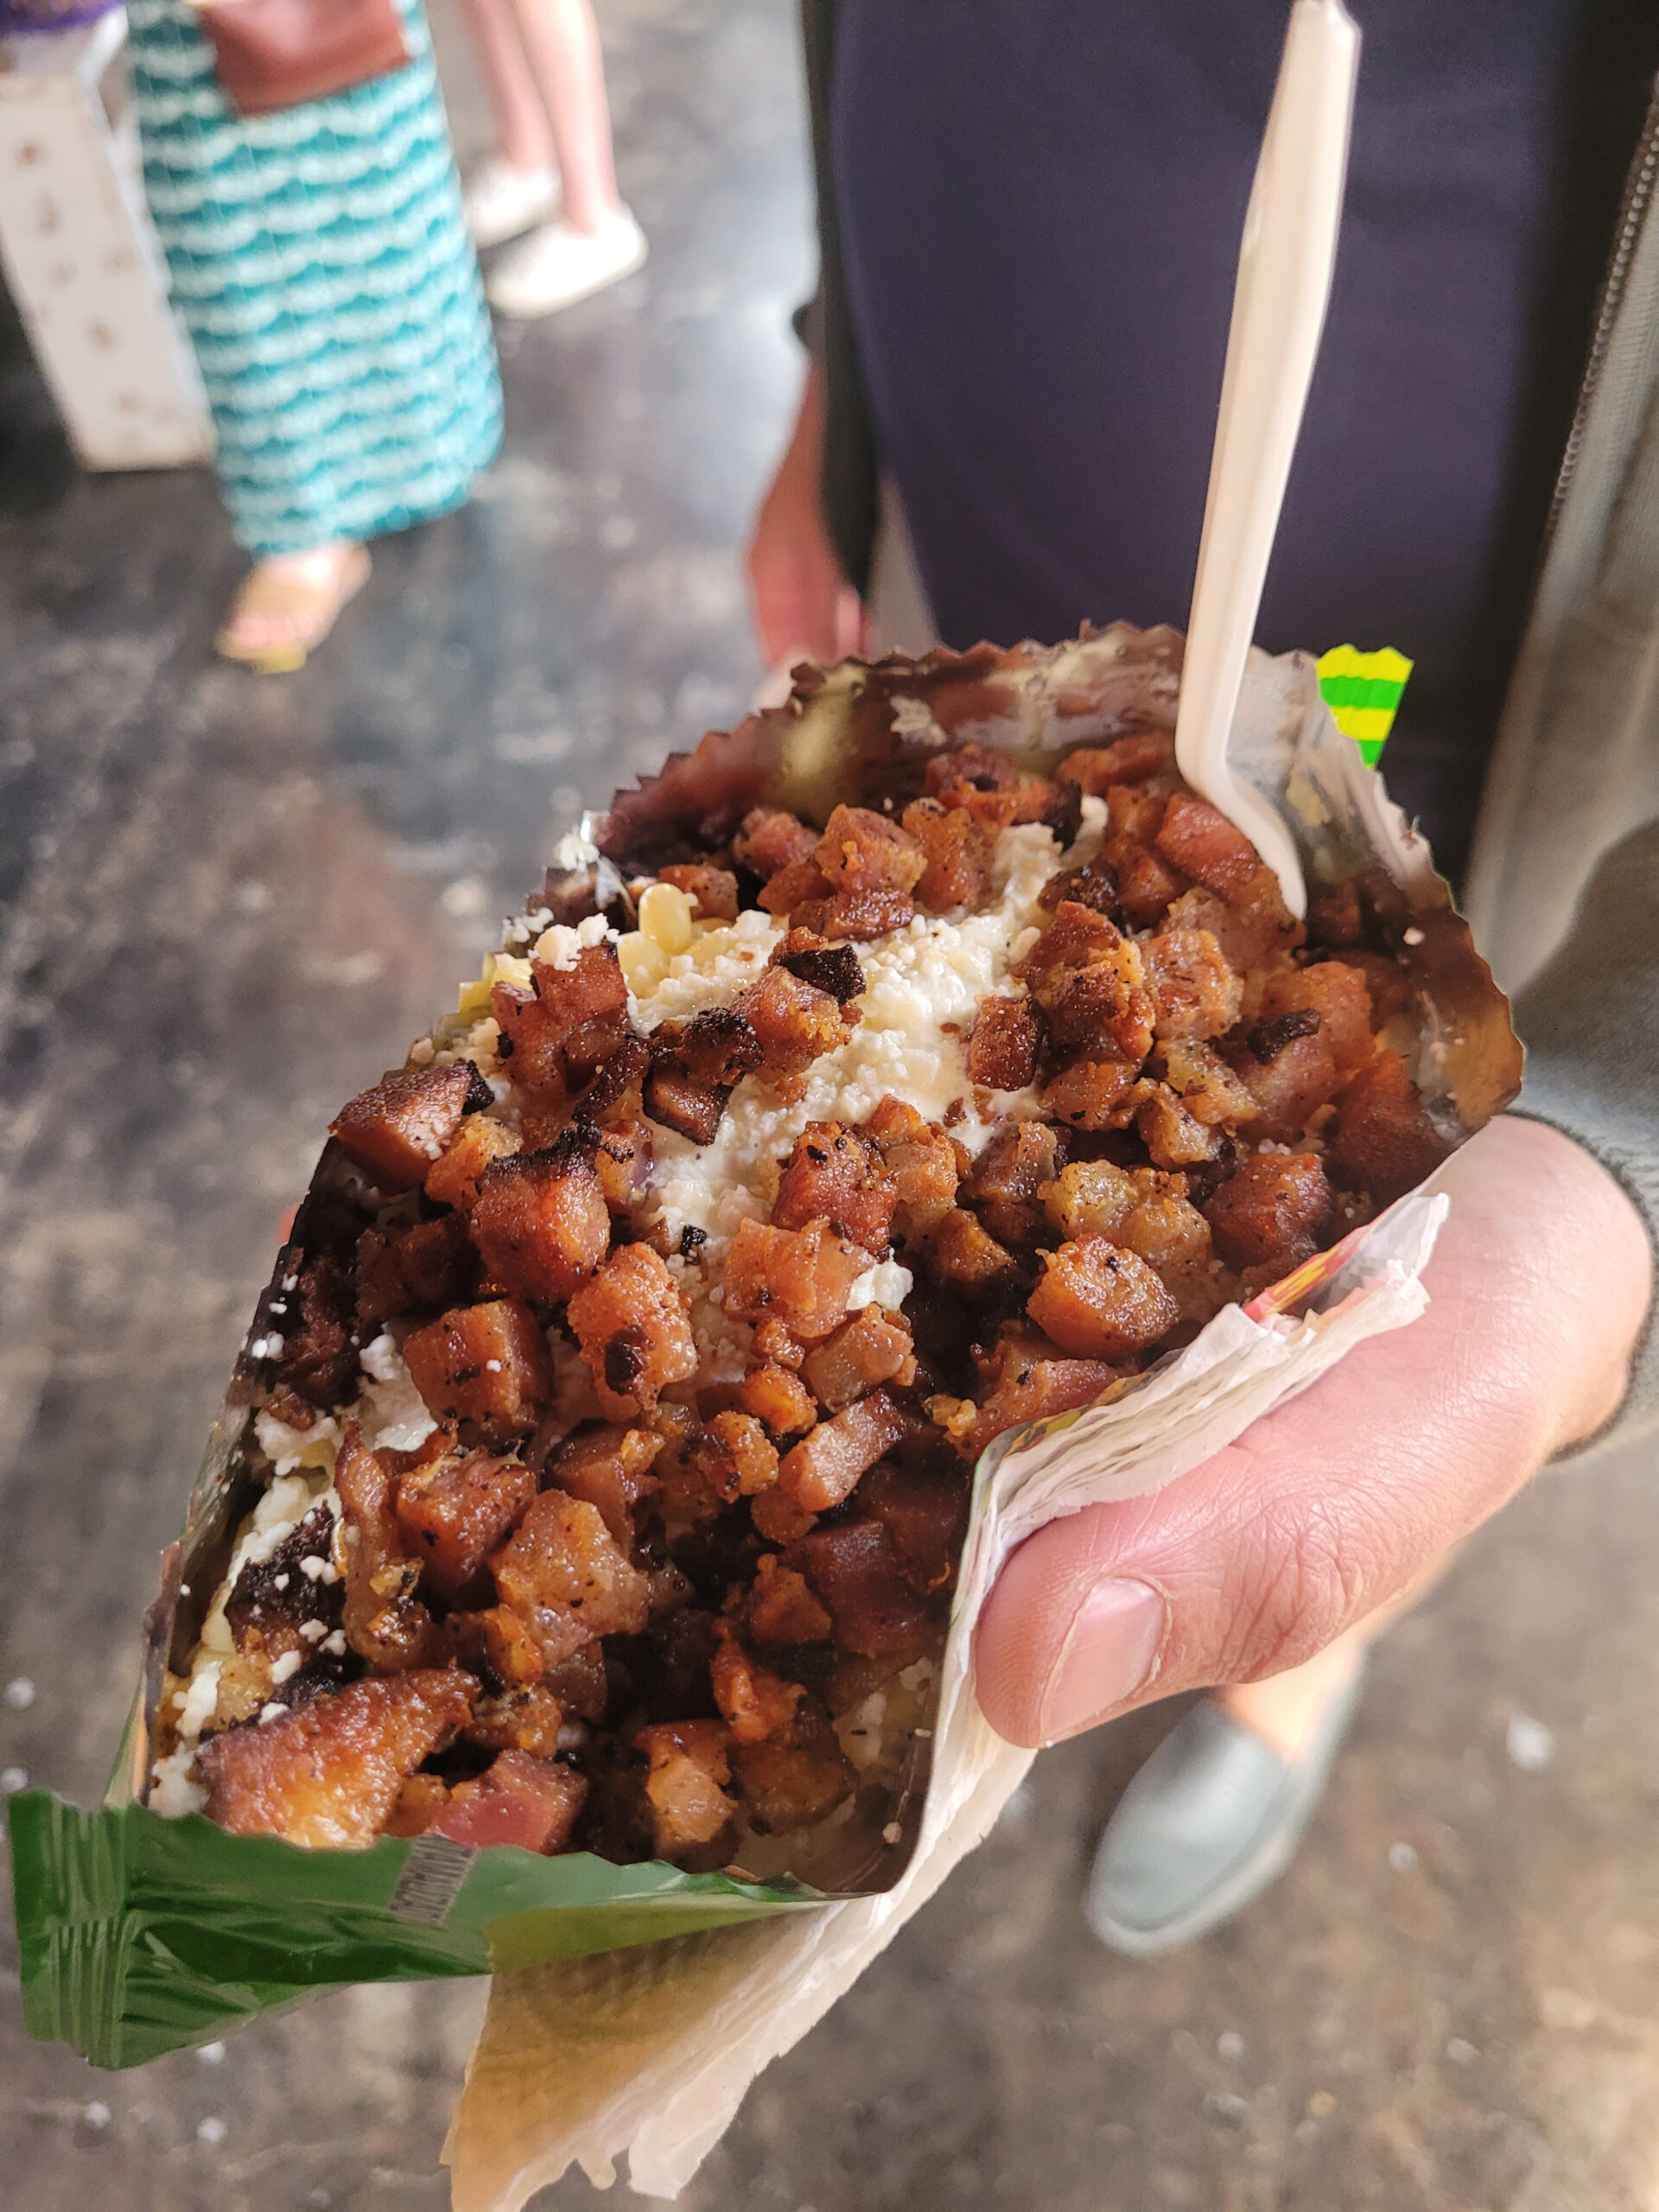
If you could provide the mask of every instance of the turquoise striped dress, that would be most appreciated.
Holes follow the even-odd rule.
[[[334,538],[369,538],[458,506],[500,442],[501,399],[493,344],[419,0],[400,0],[412,62],[398,72],[321,100],[254,119],[238,117],[218,86],[211,48],[186,0],[129,0],[130,54],[147,196],[168,261],[174,298],[195,347],[216,425],[220,484],[238,541],[256,555],[304,550]]]

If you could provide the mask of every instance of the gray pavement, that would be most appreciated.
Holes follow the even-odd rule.
[[[205,476],[77,477],[10,327],[0,332],[0,1766],[88,1801],[101,1789],[130,1690],[137,1624],[284,1209],[300,1192],[332,1107],[403,1052],[578,807],[740,709],[756,675],[736,563],[746,515],[783,428],[796,371],[784,315],[810,270],[798,91],[785,0],[602,0],[625,185],[654,245],[645,274],[553,323],[505,333],[509,444],[473,508],[378,550],[375,580],[313,669],[262,681],[212,662],[210,633],[240,567]],[[1654,1885],[1659,1545],[1650,1464],[1629,1455],[1550,1475],[1483,1536],[1379,1655],[1355,1735],[1294,1872],[1233,1929],[1174,1961],[1130,1967],[1094,1948],[1078,1916],[1079,1880],[1098,1821],[1171,1715],[1155,1712],[1045,1758],[994,1836],[808,2043],[766,2075],[688,2197],[694,2212],[1136,2212],[1168,2206],[1208,2212],[1634,2212],[1659,2204],[1659,1940]],[[466,1984],[342,1993],[208,2051],[114,2077],[22,2037],[13,1973],[0,1993],[0,2202],[34,2212],[411,2212],[447,2201],[436,2154],[483,1995]],[[478,99],[448,16],[439,16],[459,139],[480,143]],[[565,2212],[594,2200],[575,2179],[543,2200]]]

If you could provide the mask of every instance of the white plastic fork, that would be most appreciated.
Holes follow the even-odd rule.
[[[1287,905],[1299,918],[1306,912],[1306,888],[1294,842],[1276,810],[1230,766],[1227,746],[1328,303],[1343,200],[1360,41],[1358,29],[1339,0],[1294,0],[1274,99],[1245,219],[1179,703],[1176,754],[1183,777],[1246,834],[1278,876]]]

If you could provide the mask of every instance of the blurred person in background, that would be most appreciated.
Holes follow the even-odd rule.
[[[590,0],[464,0],[462,8],[488,94],[496,131],[496,148],[470,175],[465,200],[474,242],[482,250],[531,232],[493,265],[486,287],[493,306],[512,317],[534,318],[572,304],[637,271],[647,257],[645,237],[618,193],[601,42]]]
[[[226,96],[199,10],[186,0],[129,0],[130,58],[147,197],[168,262],[173,297],[194,346],[215,422],[219,485],[238,540],[255,558],[216,642],[221,654],[270,673],[298,669],[369,575],[366,541],[459,506],[500,442],[501,403],[494,349],[419,0],[397,0],[408,60],[386,74],[270,113],[242,115]]]
[[[1659,10],[1623,0],[1353,0],[1364,38],[1346,207],[1331,311],[1256,631],[1268,650],[1391,643],[1417,663],[1386,763],[1393,795],[1424,820],[1443,870],[1469,878],[1484,949],[1529,986],[1515,1009],[1530,1059],[1523,1100],[1441,1172],[1454,1205],[1427,1279],[1432,1306],[1155,1498],[1090,1511],[1043,1530],[1011,1559],[984,1614],[976,1658],[987,1716],[1017,1743],[1052,1742],[1160,1696],[1206,1688],[1121,1801],[1096,1855],[1086,1908],[1103,1942],[1140,1955],[1185,1942],[1235,1912],[1289,1860],[1355,1705],[1368,1642],[1457,1543],[1554,1455],[1598,1433],[1624,1401],[1623,1433],[1653,1421],[1659,1390],[1645,1334],[1659,1170],[1659,726],[1649,675],[1659,639],[1659,219],[1649,213],[1659,152]],[[1069,637],[1084,620],[1180,621],[1192,590],[1243,215],[1287,24],[1285,0],[804,0],[822,257],[818,295],[799,321],[811,355],[798,422],[753,531],[749,577],[766,659]]]

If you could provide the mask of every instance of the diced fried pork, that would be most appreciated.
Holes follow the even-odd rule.
[[[750,1023],[734,1007],[709,1007],[686,1020],[664,1021],[653,1032],[649,1041],[654,1067],[668,1065],[706,1085],[728,1089],[762,1064],[762,1047]]]
[[[1140,947],[1124,938],[1104,916],[1067,899],[1056,909],[1053,921],[1020,965],[1032,996],[1043,1011],[1058,1050],[1086,1050],[1139,1064],[1151,1048],[1155,1004],[1148,989]]]
[[[819,836],[791,813],[758,807],[747,817],[733,842],[733,854],[741,864],[763,879],[769,879],[791,862],[810,858]]]
[[[539,1683],[479,1697],[471,1720],[462,1732],[467,1741],[487,1749],[525,1751],[538,1759],[551,1759],[558,1751],[567,1709],[563,1701],[547,1688]]]
[[[465,1119],[456,1137],[427,1172],[424,1186],[427,1195],[436,1203],[468,1211],[477,1200],[479,1179],[493,1160],[511,1156],[522,1149],[522,1139],[516,1128],[479,1113]]]
[[[815,897],[792,902],[788,910],[793,923],[832,941],[870,941],[907,926],[915,917],[916,906],[909,894],[894,889],[858,887],[842,890],[829,897]]]
[[[471,1233],[492,1279],[515,1297],[552,1303],[569,1299],[594,1277],[609,1247],[610,1217],[594,1163],[593,1144],[573,1128],[552,1149],[498,1161],[484,1172],[471,1217]]]
[[[1334,960],[1270,976],[1262,993],[1260,1012],[1263,1020],[1270,1021],[1297,1012],[1312,1011],[1320,1015],[1321,1030],[1341,1074],[1351,1075],[1366,1065],[1375,1051],[1371,999],[1365,976],[1359,968]]]
[[[651,1119],[700,1145],[711,1144],[716,1136],[729,1094],[726,1089],[702,1083],[671,1064],[653,1064],[644,1086],[644,1109]]]
[[[925,1596],[944,1588],[951,1580],[968,1523],[969,1494],[967,1484],[953,1470],[883,1463],[871,1471],[859,1488],[860,1506],[884,1526],[901,1575]]]
[[[1164,927],[1141,947],[1147,980],[1157,1005],[1154,1033],[1159,1039],[1211,1039],[1226,1033],[1238,1019],[1243,995],[1243,982],[1227,961],[1215,937],[1207,930]]]
[[[1213,1127],[1198,1119],[1171,1086],[1145,1080],[1138,1087],[1134,1123],[1154,1162],[1160,1169],[1174,1170],[1200,1166],[1217,1157],[1222,1141]]]
[[[364,1444],[357,1423],[348,1421],[335,1465],[335,1488],[340,1502],[346,1592],[341,1622],[347,1644],[363,1658],[385,1673],[430,1667],[440,1654],[442,1637],[429,1609],[414,1596],[423,1573],[423,1560],[410,1554],[394,1511],[392,1479],[380,1457]]]
[[[276,1387],[293,1392],[308,1406],[325,1410],[348,1398],[359,1369],[359,1342],[353,1286],[340,1266],[327,1253],[308,1255],[299,1268],[296,1287],[288,1294],[280,1331],[283,1348],[274,1373]]]
[[[754,1415],[732,1409],[714,1414],[691,1454],[696,1466],[714,1495],[725,1503],[760,1492],[778,1478],[779,1453]]]
[[[1151,850],[1135,845],[1118,849],[1116,861],[1119,881],[1119,901],[1125,921],[1135,928],[1152,928],[1166,918],[1179,898],[1183,880]]]
[[[881,1521],[868,1515],[813,1529],[785,1554],[785,1565],[799,1572],[830,1615],[834,1641],[842,1649],[861,1656],[887,1660],[898,1669],[925,1655],[938,1639],[938,1621],[931,1606],[901,1572],[888,1531]]]
[[[1039,895],[1039,906],[1052,913],[1060,904],[1070,901],[1102,914],[1121,928],[1126,919],[1121,907],[1117,872],[1109,861],[1098,855],[1073,869],[1058,871],[1050,876]]]
[[[1089,1405],[1120,1377],[1121,1368],[1101,1360],[1058,1357],[1055,1345],[1015,1335],[1005,1337],[984,1367],[980,1402],[942,1397],[930,1402],[930,1411],[963,1457],[972,1463],[992,1441],[1009,1429]]]
[[[798,1569],[784,1567],[776,1553],[766,1553],[760,1557],[746,1610],[747,1630],[754,1642],[774,1647],[787,1647],[828,1639],[832,1626],[828,1611],[813,1594]]]
[[[1249,839],[1208,801],[1188,792],[1177,792],[1169,798],[1154,842],[1159,852],[1182,873],[1231,902],[1249,886],[1262,863]]]
[[[925,784],[928,795],[954,804],[959,796],[1014,791],[1021,783],[1019,766],[1007,753],[969,744],[935,751],[925,762]]]
[[[532,1432],[550,1402],[554,1380],[545,1338],[531,1310],[517,1299],[499,1299],[453,1309],[404,1340],[404,1356],[415,1385],[439,1420],[470,1423],[485,1442],[502,1446]]]
[[[1044,1112],[1072,1127],[1085,1131],[1102,1131],[1122,1126],[1134,1105],[1126,1105],[1135,1088],[1135,1067],[1120,1059],[1083,1058],[1052,1074],[1039,1095]]]
[[[969,1083],[989,1089],[1010,1090],[1024,1088],[1034,1080],[1041,1038],[1033,1002],[1029,999],[988,995],[980,1001],[968,1043],[967,1068]]]
[[[696,1374],[697,1355],[685,1302],[664,1260],[646,1244],[632,1244],[613,1253],[594,1281],[570,1300],[567,1316],[591,1373],[601,1408],[608,1420],[628,1423],[655,1407],[663,1390]]]
[[[823,1513],[844,1502],[864,1474],[903,1437],[907,1425],[904,1415],[885,1391],[877,1389],[819,1424],[788,1452],[779,1465],[777,1478],[781,1488],[804,1512]]]
[[[342,1148],[386,1191],[402,1190],[419,1185],[460,1130],[464,1116],[493,1102],[472,1062],[457,1061],[441,1066],[406,1069],[395,1073],[351,1101],[331,1123],[331,1132]]]
[[[580,1431],[560,1447],[549,1465],[549,1480],[560,1490],[597,1508],[613,1539],[626,1552],[631,1552],[638,1538],[639,1510],[660,1486],[652,1469],[663,1447],[664,1438],[648,1429],[606,1427]]]
[[[829,1719],[814,1700],[803,1695],[788,1730],[755,1742],[733,1740],[730,1757],[736,1784],[746,1806],[750,1826],[760,1834],[786,1834],[823,1821],[857,1788],[857,1775],[842,1752]]]
[[[1332,1210],[1333,1195],[1319,1160],[1313,1154],[1255,1154],[1247,1159],[1204,1208],[1223,1257],[1236,1268],[1256,1268],[1269,1264],[1285,1273],[1312,1255]]]
[[[836,893],[910,893],[925,872],[927,857],[918,840],[887,817],[868,809],[839,805],[833,810],[813,857]]]
[[[788,1681],[762,1665],[747,1650],[729,1623],[722,1620],[715,1627],[716,1643],[709,1669],[714,1696],[734,1745],[754,1743],[788,1732],[804,1691],[799,1684]]]
[[[516,1749],[503,1750],[482,1774],[453,1785],[445,1803],[425,1831],[474,1848],[508,1845],[543,1855],[565,1850],[588,1794],[588,1783],[573,1767]]]
[[[1381,1205],[1387,1205],[1425,1179],[1445,1158],[1448,1148],[1435,1129],[1398,1053],[1382,1050],[1352,1080],[1342,1097],[1329,1157],[1333,1175],[1344,1185],[1369,1192]]]
[[[806,1356],[802,1370],[813,1395],[825,1409],[834,1413],[880,1384],[893,1381],[903,1389],[914,1379],[915,1366],[911,1331],[903,1316],[873,1305],[860,1309]]]
[[[766,880],[758,898],[762,909],[785,919],[798,907],[818,906],[833,896],[829,881],[811,855],[786,863]]]
[[[652,1162],[652,1142],[650,1130],[645,1121],[628,1117],[607,1122],[600,1133],[594,1161],[607,1210],[613,1215],[626,1215],[643,1201],[650,1187]]]
[[[773,950],[768,965],[785,968],[791,975],[831,996],[843,1007],[863,992],[866,980],[858,957],[848,943],[831,944],[804,930],[791,930]]]
[[[1173,735],[1161,730],[1129,734],[1102,747],[1082,748],[1071,753],[1060,763],[1059,776],[1078,784],[1084,791],[1100,797],[1114,784],[1132,784],[1169,769],[1173,764]]]
[[[370,1325],[407,1314],[438,1311],[459,1303],[471,1294],[478,1274],[478,1255],[467,1236],[464,1222],[452,1213],[431,1221],[418,1221],[400,1228],[366,1230],[359,1241],[356,1258],[356,1311],[359,1321]]]
[[[1016,1271],[1013,1255],[963,1207],[947,1212],[934,1234],[927,1252],[928,1270],[938,1282],[970,1297],[1011,1276]]]
[[[197,1760],[209,1787],[207,1816],[233,1833],[271,1834],[315,1848],[360,1848],[374,1840],[397,1796],[400,1784],[427,1758],[447,1745],[468,1719],[478,1684],[460,1672],[424,1669],[385,1679],[364,1679],[272,1720],[229,1730],[202,1745]]]
[[[726,1274],[726,1311],[734,1318],[758,1322],[770,1318],[781,1320],[798,1341],[808,1344],[829,1335],[844,1316],[853,1283],[872,1265],[872,1255],[863,1248],[836,1234],[827,1219],[819,1219],[793,1231],[747,1220],[741,1224],[728,1250]]]
[[[648,1726],[639,1731],[634,1742],[649,1763],[644,1787],[652,1817],[655,1852],[659,1858],[673,1861],[721,1838],[736,1810],[725,1786],[732,1780],[724,1728],[715,1720],[693,1719]]]
[[[741,997],[737,1006],[760,1043],[764,1071],[773,1077],[799,1074],[823,1053],[836,1049],[846,1039],[858,1018],[858,1008],[841,1005],[835,995],[785,966],[770,967]]]
[[[1162,1046],[1160,1056],[1166,1079],[1188,1114],[1212,1128],[1227,1124],[1236,1126],[1252,1117],[1255,1104],[1250,1094],[1213,1046],[1198,1039],[1171,1039]]]
[[[736,876],[728,870],[703,864],[672,864],[658,870],[660,880],[677,887],[695,901],[698,919],[727,922],[735,921],[738,911],[738,887]]]
[[[899,1192],[876,1145],[857,1130],[849,1130],[836,1122],[810,1122],[797,1141],[783,1170],[771,1220],[777,1228],[800,1230],[815,1219],[827,1219],[834,1234],[854,1243],[878,1258],[887,1254]]]
[[[760,1421],[775,1439],[797,1434],[810,1427],[817,1416],[813,1394],[786,1368],[767,1362],[750,1369],[741,1387],[743,1408]]]
[[[650,1117],[700,1144],[712,1142],[731,1090],[744,1075],[762,1065],[762,1043],[741,1012],[734,1007],[709,1008],[687,1020],[662,1023],[650,1039],[651,1065],[643,1087],[644,1110]]]
[[[1250,1047],[1229,1046],[1228,1055],[1236,1074],[1255,1101],[1256,1113],[1243,1126],[1253,1138],[1291,1143],[1301,1137],[1314,1113],[1332,1098],[1339,1083],[1335,1058],[1320,1027],[1313,1033],[1273,1039],[1272,1058],[1262,1059]]]
[[[616,1632],[639,1633],[649,1618],[646,1580],[614,1542],[597,1507],[558,1491],[548,1491],[535,1497],[517,1529],[493,1564],[500,1602],[527,1622],[550,1666],[568,1656],[593,1638]]]
[[[1063,1350],[1078,1357],[1120,1360],[1132,1357],[1162,1338],[1179,1319],[1179,1307],[1156,1273],[1136,1255],[1100,1236],[1065,1243],[1045,1259],[1044,1271],[1027,1305],[1032,1320]]]
[[[993,1135],[975,1163],[964,1192],[985,1226],[1007,1247],[1028,1242],[1037,1230],[1040,1217],[1039,1192],[1058,1173],[1061,1154],[1061,1135],[1052,1125],[1033,1120],[1004,1123]]]
[[[901,816],[902,830],[921,848],[925,865],[913,884],[915,902],[926,913],[943,914],[961,907],[973,907],[984,899],[989,880],[991,854],[988,840],[966,808],[946,809],[937,799],[925,798],[911,803]]]
[[[421,1566],[421,1586],[448,1605],[464,1605],[481,1574],[487,1557],[517,1522],[537,1492],[535,1473],[518,1457],[498,1458],[486,1452],[454,1448],[403,1473],[397,1483],[394,1511],[403,1551]],[[487,1579],[482,1594],[487,1599]]]
[[[493,994],[493,1008],[502,1032],[498,1051],[515,1084],[527,1090],[572,1095],[581,1090],[620,1046],[627,1032],[626,986],[613,945],[584,947],[569,969],[532,959],[533,993],[530,995],[498,983]]]
[[[908,1246],[925,1243],[955,1204],[961,1170],[957,1146],[940,1125],[926,1122],[912,1106],[890,1095],[883,1098],[865,1125],[866,1133],[873,1139],[894,1183],[898,1202],[893,1224]]]

